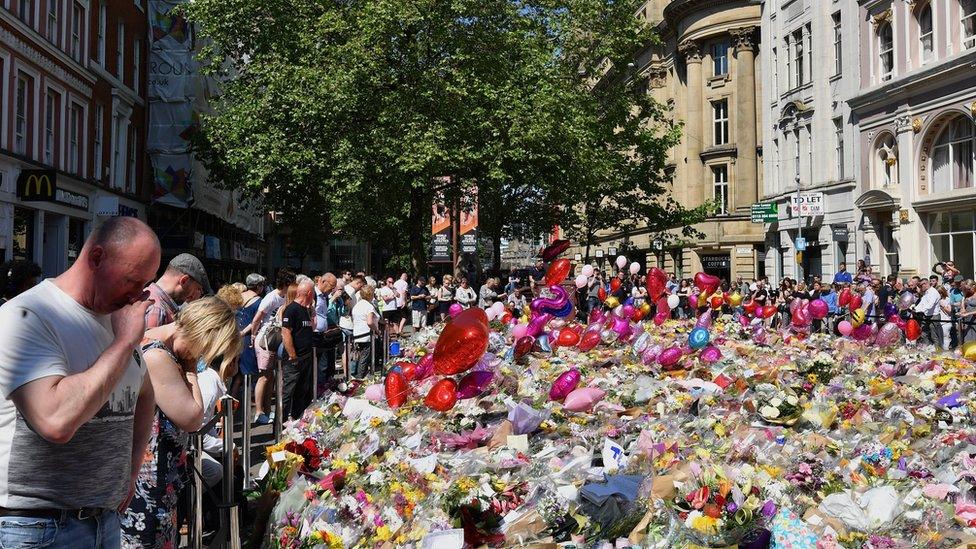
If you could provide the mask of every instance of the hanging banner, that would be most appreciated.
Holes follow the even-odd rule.
[[[188,102],[175,103],[159,101],[150,103],[150,111],[147,144],[147,152],[152,153],[176,154],[189,152],[192,133],[198,128],[199,116]]]
[[[478,190],[476,186],[469,194],[465,194],[460,215],[460,245],[462,253],[477,253],[478,223]]]
[[[452,262],[452,242],[451,219],[450,210],[447,206],[443,192],[439,191],[435,193],[432,204],[432,239],[431,262]]]
[[[150,61],[148,65],[148,85],[147,92],[150,99],[158,99],[164,101],[183,101],[188,97],[194,96],[196,92],[194,80],[197,73],[195,61],[192,57],[192,53],[184,51],[177,51],[155,48],[150,51]]]
[[[190,201],[190,180],[191,172],[189,155],[184,154],[174,155],[152,154],[150,158],[153,172],[153,201],[178,207],[187,207]]]
[[[175,13],[174,9],[183,4],[185,0],[149,0],[149,22],[152,41],[150,46],[173,50],[191,51],[193,46],[192,28],[185,18]]]

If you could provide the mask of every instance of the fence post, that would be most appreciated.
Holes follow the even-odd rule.
[[[382,357],[380,373],[383,374],[386,372],[386,366],[389,359],[390,335],[389,326],[388,324],[383,332]]]
[[[369,359],[370,368],[369,375],[373,375],[375,371],[376,355],[376,335],[371,329],[370,334],[370,361]]]
[[[240,549],[241,544],[238,511],[234,496],[235,489],[234,474],[234,399],[229,394],[221,398],[223,423],[223,490],[221,506],[225,519],[221,527],[225,530],[226,547],[230,549]]]
[[[189,518],[189,548],[194,549],[202,549],[203,527],[203,492],[206,488],[202,475],[203,434],[195,432],[192,436],[193,456],[193,467],[195,472],[192,476],[191,491],[191,502],[192,508]]]
[[[250,449],[251,443],[251,395],[252,391],[251,386],[251,375],[247,374],[243,376],[243,403],[242,452],[242,460],[243,472],[242,486],[245,491],[251,489],[251,475],[250,471],[251,461]]]
[[[274,423],[274,439],[276,443],[281,440],[283,417],[286,412],[283,407],[283,361],[275,355],[275,380],[276,402],[276,411]]]
[[[343,373],[344,379],[348,382],[350,378],[350,371],[349,367],[351,358],[352,346],[351,336],[343,335],[343,359],[342,357]]]
[[[312,382],[312,401],[316,400],[318,397],[318,347],[313,345]]]

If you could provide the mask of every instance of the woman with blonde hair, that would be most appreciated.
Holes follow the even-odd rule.
[[[237,358],[242,348],[242,340],[238,332],[235,313],[227,303],[216,297],[207,297],[185,304],[173,323],[147,330],[142,345],[142,353],[155,397],[157,408],[145,457],[140,469],[133,498],[122,519],[123,532],[122,547],[176,547],[178,542],[177,507],[179,494],[187,479],[185,465],[190,433],[200,428],[205,412],[198,376],[198,363],[215,366],[222,380],[230,379],[235,374]]]
[[[244,303],[242,292],[237,286],[236,284],[222,286],[215,295],[229,305],[234,312],[243,307]]]
[[[379,316],[372,302],[375,290],[371,287],[365,285],[360,291],[360,297],[352,311],[353,331],[354,341],[356,345],[356,359],[351,368],[351,375],[358,379],[362,379],[372,367],[374,358],[371,353],[370,336],[380,333],[378,320]]]

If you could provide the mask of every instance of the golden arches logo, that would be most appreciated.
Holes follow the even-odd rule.
[[[28,198],[32,196],[32,194],[42,197],[50,197],[54,195],[53,185],[49,176],[45,174],[40,175],[32,175],[28,176],[24,188],[23,197]],[[46,184],[46,193],[42,194],[41,191]],[[31,185],[33,184],[34,193],[31,193]]]
[[[21,200],[30,201],[54,201],[57,188],[56,181],[56,173],[52,170],[23,170],[20,175],[17,184],[18,196]]]

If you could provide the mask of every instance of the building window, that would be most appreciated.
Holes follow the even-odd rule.
[[[141,53],[142,41],[136,38],[133,42],[133,88],[138,94],[140,85],[140,75]]]
[[[834,75],[840,75],[842,72],[842,68],[843,64],[842,59],[843,50],[842,45],[842,33],[841,16],[840,11],[832,15],[834,44]]]
[[[16,88],[15,123],[15,152],[22,155],[28,155],[29,102],[32,94],[32,83],[22,74],[18,73]]]
[[[932,161],[932,192],[936,193],[973,187],[974,171],[974,139],[973,122],[964,116],[959,116],[950,122],[940,135],[933,148]]]
[[[806,177],[806,182],[810,185],[813,181],[813,157],[812,134],[812,128],[810,124],[805,125],[805,142],[807,162]]]
[[[772,192],[773,191],[777,191],[779,187],[779,181],[782,173],[779,161],[780,155],[779,143],[778,139],[772,139],[772,146],[771,156],[772,166],[772,173],[769,179]]]
[[[929,216],[929,231],[931,246],[931,258],[933,264],[940,262],[952,261],[962,273],[972,273],[974,268],[974,257],[976,257],[976,226],[973,211],[969,211],[936,213]]]
[[[716,206],[716,214],[722,215],[727,214],[729,209],[728,198],[728,176],[727,167],[726,165],[712,167],[713,177],[713,196]]]
[[[136,147],[136,132],[134,127],[130,132],[128,146],[128,174],[126,188],[127,191],[134,194],[136,191],[136,168],[137,164]]]
[[[124,83],[125,80],[124,75],[124,39],[125,31],[124,24],[120,22],[118,25],[116,71],[120,82]]]
[[[793,147],[794,151],[793,160],[794,174],[793,172],[794,182],[798,184],[800,176],[800,134],[799,129],[793,130]]]
[[[878,28],[880,72],[881,80],[886,81],[892,79],[894,68],[894,50],[892,28],[889,23],[884,23]]]
[[[32,26],[33,16],[33,2],[30,0],[18,0],[18,18],[29,26]]]
[[[70,54],[72,58],[79,62],[82,60],[82,46],[81,37],[84,20],[84,9],[79,3],[73,3],[72,12]]]
[[[103,2],[100,6],[98,15],[97,36],[97,61],[104,69],[106,56],[105,38],[106,32],[106,6]]]
[[[45,99],[45,128],[44,151],[44,162],[50,166],[55,166],[54,156],[55,134],[57,103],[59,103],[52,92],[49,89]]]
[[[894,137],[889,134],[880,139],[877,146],[875,160],[877,167],[875,172],[880,181],[882,188],[888,188],[897,184],[897,174],[896,170],[897,156],[897,146],[895,142]]]
[[[772,96],[774,99],[778,97],[778,65],[777,48],[773,46],[772,51],[772,58],[773,62],[771,63],[772,73]]]
[[[728,42],[724,40],[711,45],[711,53],[713,61],[713,72],[714,76],[723,76],[728,74],[728,58],[727,54],[729,47]]]
[[[56,45],[58,41],[58,16],[60,9],[60,0],[48,0],[47,32],[47,39]]]
[[[795,74],[793,75],[794,87],[799,86],[805,83],[804,76],[804,41],[802,31],[802,29],[799,29],[793,33],[792,39],[794,50],[793,70]]]
[[[919,29],[919,34],[921,58],[922,64],[926,63],[934,58],[934,52],[933,25],[931,4],[926,4],[918,12],[917,18]]]
[[[723,145],[729,143],[729,127],[728,104],[727,99],[723,99],[712,103],[713,111],[714,145]]]
[[[100,181],[102,178],[103,152],[103,136],[104,114],[104,107],[98,104],[95,108],[94,133],[94,178]]]
[[[834,119],[835,139],[835,158],[837,166],[836,176],[838,181],[843,180],[845,176],[844,169],[844,159],[845,155],[844,146],[844,131],[843,118],[839,117]]]
[[[963,44],[964,48],[971,48],[976,46],[976,0],[961,0],[963,32]]]
[[[792,47],[790,37],[788,36],[784,38],[784,45],[783,49],[786,59],[786,90],[794,88],[792,65]]]
[[[80,174],[80,147],[79,138],[81,131],[80,125],[82,120],[81,107],[76,104],[71,104],[69,116],[69,164],[68,169],[71,173]]]

